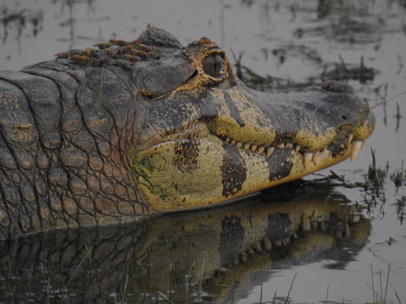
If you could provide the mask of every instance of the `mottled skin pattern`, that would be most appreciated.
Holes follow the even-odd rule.
[[[374,120],[364,100],[356,96],[351,87],[333,82],[295,94],[270,94],[249,90],[233,74],[229,63],[223,51],[207,38],[203,38],[184,47],[171,34],[150,25],[138,39],[131,42],[116,40],[98,45],[98,49],[73,50],[57,54],[55,60],[27,67],[19,72],[0,72],[0,240],[44,230],[100,226],[131,221],[156,213],[204,207],[215,204],[306,175],[350,157],[354,158],[362,143],[373,132]]]

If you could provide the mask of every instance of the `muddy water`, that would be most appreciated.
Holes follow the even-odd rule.
[[[201,1],[179,0],[111,1],[105,0],[73,2],[44,0],[32,1],[0,0],[0,18],[14,16],[0,32],[0,69],[16,70],[29,64],[51,59],[55,53],[72,48],[84,48],[112,37],[130,40],[139,35],[148,22],[174,33],[184,43],[206,36],[220,44],[227,52],[230,59],[244,52],[240,64],[264,77],[271,75],[282,86],[300,86],[306,83],[339,76],[352,85],[373,105],[387,99],[387,104],[374,108],[377,120],[376,130],[354,162],[347,161],[333,168],[344,179],[334,181],[331,187],[317,183],[291,197],[274,197],[269,194],[251,199],[232,209],[222,209],[169,217],[124,229],[40,235],[0,245],[0,302],[81,302],[85,301],[139,303],[179,303],[197,301],[209,303],[253,303],[277,301],[310,302],[332,301],[337,302],[406,302],[406,232],[402,217],[406,193],[405,162],[406,139],[405,106],[406,74],[406,14],[404,1],[253,1],[209,0]],[[371,150],[375,152],[376,164],[387,173],[381,185],[364,187],[365,176],[372,161]],[[252,77],[242,68],[246,81],[266,89],[274,89],[275,84],[258,77]],[[329,174],[329,169],[310,177],[305,180],[320,179]],[[401,182],[397,185],[389,176],[399,172]],[[281,202],[271,207],[262,203],[271,200]],[[282,232],[276,227],[286,227]]]

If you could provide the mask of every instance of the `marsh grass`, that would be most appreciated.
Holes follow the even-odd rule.
[[[402,225],[404,220],[405,214],[405,213],[404,209],[406,205],[406,196],[402,196],[401,198],[397,200],[396,205],[397,213],[400,221]]]
[[[397,188],[401,187],[406,180],[406,171],[404,168],[403,160],[402,160],[400,168],[396,169],[390,176],[391,179],[394,183]]]
[[[374,187],[377,188],[382,188],[383,186],[383,182],[387,175],[387,174],[386,170],[382,169],[376,165],[376,163],[375,150],[371,149],[372,163],[369,167],[367,176],[369,181],[372,182]]]
[[[382,272],[383,271],[379,271],[378,275],[379,281],[376,283],[380,285],[378,286],[375,285],[375,275],[372,264],[370,264],[371,274],[371,283],[372,285],[367,284],[367,285],[372,291],[373,299],[373,303],[382,304],[388,303],[387,302],[387,297],[389,284],[390,274],[391,269],[390,268],[390,264],[389,262],[388,266],[386,278],[386,281],[383,281]],[[395,289],[392,287],[394,290],[397,298],[400,304],[400,300]],[[379,287],[379,290],[376,289]]]

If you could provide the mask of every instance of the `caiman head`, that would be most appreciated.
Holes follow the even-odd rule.
[[[213,205],[263,189],[296,179],[349,158],[354,159],[366,138],[370,136],[374,128],[374,118],[365,100],[357,95],[349,85],[332,82],[309,88],[299,93],[285,93],[277,94],[260,92],[247,88],[234,74],[224,51],[206,37],[184,47],[171,34],[150,25],[137,41],[145,54],[150,54],[148,59],[139,61],[132,65],[132,80],[139,90],[138,111],[140,117],[135,145],[129,149],[128,156],[136,178],[138,187],[147,202],[154,210],[162,212],[191,209]]]

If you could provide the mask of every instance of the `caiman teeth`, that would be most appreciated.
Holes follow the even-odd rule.
[[[227,143],[234,145],[246,151],[257,152],[259,155],[263,155],[269,158],[272,156],[276,148],[283,149],[292,149],[295,153],[299,153],[303,155],[303,165],[305,169],[309,168],[312,162],[316,164],[321,154],[326,152],[328,149],[328,144],[322,149],[318,151],[312,151],[304,152],[300,145],[292,143],[282,143],[284,142],[274,143],[269,146],[263,145],[265,144],[260,145],[248,143],[238,141],[226,136],[222,135],[218,136]],[[355,140],[354,135],[350,134],[346,138],[348,145],[351,145],[350,159],[353,160],[355,159],[359,151],[362,147],[365,141],[359,140]]]
[[[361,140],[353,140],[352,142],[351,157],[350,155],[351,160],[354,160],[356,157],[359,151],[362,147],[363,143]]]

